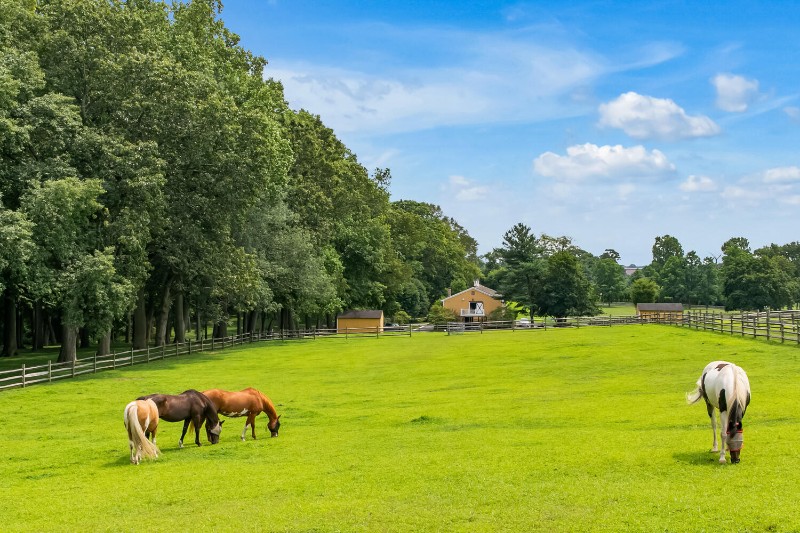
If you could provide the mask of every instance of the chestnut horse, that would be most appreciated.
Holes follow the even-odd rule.
[[[191,389],[177,395],[153,394],[138,398],[141,400],[151,399],[157,407],[160,419],[170,422],[184,421],[183,429],[178,447],[183,448],[183,441],[190,423],[194,424],[194,428],[200,428],[205,421],[207,437],[210,443],[214,444],[218,443],[222,423],[219,419],[215,405],[208,398],[198,391]],[[199,432],[198,430],[195,435],[195,442],[197,446],[201,446]]]
[[[152,400],[134,400],[127,404],[124,411],[123,421],[127,431],[130,449],[130,459],[132,464],[139,464],[142,458],[156,458],[160,452],[155,443],[155,438],[159,417],[157,406]],[[152,435],[152,442],[145,436],[145,431]]]
[[[235,417],[248,416],[240,438],[245,441],[247,427],[251,427],[253,439],[256,439],[255,426],[255,417],[262,412],[266,413],[268,417],[267,430],[271,432],[271,437],[277,437],[280,426],[280,417],[277,413],[273,403],[268,397],[256,389],[252,388],[247,388],[240,391],[228,391],[217,389],[207,390],[203,392],[215,405],[219,413],[229,417]]]
[[[743,446],[743,427],[742,420],[750,401],[750,387],[748,378],[744,370],[732,363],[721,361],[714,361],[707,365],[698,381],[695,390],[687,395],[687,402],[692,404],[703,398],[706,404],[711,423],[713,438],[712,452],[719,452],[719,463],[724,464],[726,445],[730,453],[731,463],[735,464],[740,462],[740,453]],[[720,442],[718,447],[717,439],[715,410],[719,410],[720,426]]]

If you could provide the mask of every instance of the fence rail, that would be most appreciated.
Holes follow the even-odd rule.
[[[663,324],[766,340],[774,342],[800,344],[800,311],[777,311],[731,314],[722,312],[690,310],[679,316],[653,318],[638,316],[573,317],[522,324],[512,321],[462,323],[458,322],[437,326],[415,327],[411,325],[379,328],[312,329],[236,335],[223,338],[198,340],[161,346],[82,358],[69,362],[29,366],[23,364],[20,368],[0,371],[0,390],[23,387],[114,369],[137,365],[200,352],[220,350],[253,342],[326,338],[348,338],[394,336],[412,336],[412,331],[441,331],[450,335],[508,330],[515,331],[544,331],[548,329],[641,324]]]
[[[141,349],[117,352],[107,355],[95,355],[61,363],[49,361],[45,364],[32,366],[23,364],[20,368],[8,370],[0,370],[0,390],[24,387],[114,369],[147,363],[202,352],[220,350],[249,343],[279,340],[314,339],[324,337],[340,337],[344,338],[370,336],[411,336],[411,326],[398,326],[390,329],[382,328],[313,329],[307,330],[278,331],[266,333],[241,334],[222,338],[205,339]]]

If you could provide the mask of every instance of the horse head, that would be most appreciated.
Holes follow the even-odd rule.
[[[217,424],[212,426],[212,423],[210,419],[207,419],[206,424],[206,429],[208,441],[212,444],[216,444],[219,442],[222,425],[225,421],[217,421]]]
[[[740,462],[740,455],[743,444],[743,422],[742,424],[743,413],[737,403],[729,416],[726,436],[727,446],[729,450],[732,464],[736,464]]]
[[[281,424],[280,421],[280,415],[278,415],[278,416],[275,420],[274,425],[271,429],[270,427],[271,421],[268,422],[267,427],[271,434],[271,437],[278,437],[278,432]]]

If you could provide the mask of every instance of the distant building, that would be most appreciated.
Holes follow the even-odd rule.
[[[683,314],[683,307],[681,303],[639,303],[636,307],[638,316],[643,319],[650,320],[678,320],[682,318]]]
[[[631,265],[624,267],[624,269],[625,275],[630,276],[634,274],[636,272],[642,269],[644,267],[639,267],[635,265],[631,264]]]
[[[442,300],[443,307],[453,310],[462,322],[466,323],[473,322],[481,322],[486,320],[486,316],[496,309],[503,306],[502,295],[493,289],[480,284],[478,280],[475,280],[474,285],[466,290],[453,294]]]
[[[384,322],[384,315],[382,310],[351,310],[337,315],[337,333],[376,333],[383,330]]]

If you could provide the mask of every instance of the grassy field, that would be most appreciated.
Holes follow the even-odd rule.
[[[800,452],[794,441],[800,397],[798,348],[662,326],[628,326],[448,336],[436,334],[380,339],[322,340],[258,346],[102,373],[92,377],[0,393],[3,417],[0,445],[5,460],[0,463],[4,531],[178,531],[182,530],[317,531],[800,531]],[[259,440],[239,441],[243,419],[227,419],[220,444],[176,449],[181,425],[161,422],[159,436],[162,458],[136,466],[130,465],[122,414],[125,403],[141,394],[216,387],[236,389],[257,386],[275,400],[283,422],[279,439],[268,439],[263,414],[257,425]],[[707,453],[712,440],[704,405],[687,406],[684,398],[706,363],[717,358],[735,361],[748,370],[754,397],[745,419],[745,444],[740,465],[718,465],[716,454]]]

